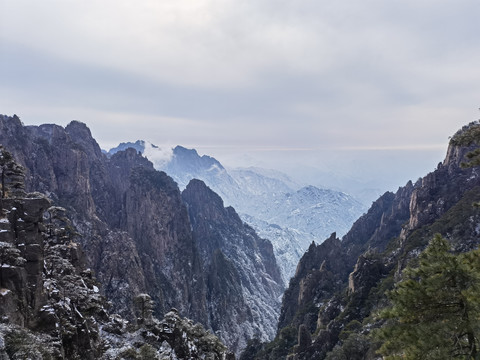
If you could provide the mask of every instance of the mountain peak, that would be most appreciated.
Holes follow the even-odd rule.
[[[224,171],[224,168],[219,161],[214,158],[207,155],[199,155],[196,149],[189,149],[179,145],[177,145],[173,150],[174,157],[178,158],[178,160],[190,162],[190,167],[199,167],[204,168],[201,170],[209,170],[213,165]]]
[[[191,149],[184,147],[180,145],[178,145],[174,148],[174,152],[179,155],[184,154],[184,155],[195,156],[199,156],[198,153],[195,149]]]
[[[138,140],[134,142],[124,142],[120,143],[117,147],[113,148],[112,148],[108,151],[108,155],[111,156],[117,152],[125,150],[129,148],[132,148],[139,152],[143,153],[145,149],[145,141],[143,140]]]
[[[215,213],[222,214],[225,212],[224,204],[222,198],[208,187],[203,181],[196,179],[192,179],[188,184],[182,194],[183,199],[188,199],[189,206],[193,206],[196,208],[195,212],[203,214],[211,214]]]

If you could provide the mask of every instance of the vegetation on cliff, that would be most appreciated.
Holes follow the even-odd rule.
[[[461,129],[451,140],[445,160],[432,172],[414,183],[410,182],[395,193],[387,193],[376,201],[365,215],[361,217],[339,243],[339,249],[333,251],[330,239],[319,245],[313,245],[300,261],[297,272],[284,295],[279,329],[275,341],[265,345],[252,341],[247,349],[254,359],[276,359],[274,353],[290,360],[324,359],[335,360],[362,360],[377,359],[382,355],[392,358],[403,357],[414,359],[478,358],[479,340],[479,257],[480,211],[473,203],[480,201],[480,181],[475,154],[480,153],[480,123],[474,122]],[[336,286],[327,286],[320,273],[334,266],[338,266],[328,278]],[[285,337],[288,329],[293,336]],[[432,244],[427,248],[429,241],[433,238]],[[305,336],[306,329],[311,337]]]

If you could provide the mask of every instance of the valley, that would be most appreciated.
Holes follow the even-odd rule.
[[[124,144],[108,153],[103,152],[86,125],[75,120],[65,127],[55,125],[25,126],[18,117],[1,115],[0,120],[0,140],[2,151],[1,278],[0,355],[7,360],[36,353],[51,359],[172,359],[216,359],[271,360],[335,359],[355,353],[365,359],[376,359],[376,351],[385,351],[373,333],[386,325],[377,313],[389,304],[386,294],[401,283],[404,270],[416,262],[436,233],[444,237],[454,254],[472,254],[478,246],[480,216],[474,204],[480,200],[480,181],[475,159],[480,143],[478,121],[461,128],[451,139],[445,159],[432,173],[379,197],[368,209],[345,193],[297,184],[280,172],[258,168],[227,169],[215,159],[179,145],[169,152],[142,141]],[[353,343],[362,346],[353,351]]]

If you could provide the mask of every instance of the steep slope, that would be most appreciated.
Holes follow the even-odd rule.
[[[0,143],[10,150],[26,169],[26,191],[42,191],[56,204],[66,208],[73,225],[81,235],[78,240],[85,252],[87,265],[95,272],[105,294],[112,303],[114,311],[129,319],[134,319],[134,299],[138,294],[147,293],[153,298],[155,314],[160,317],[174,307],[182,314],[209,327],[209,303],[218,300],[206,292],[208,279],[204,272],[204,265],[192,229],[186,205],[175,182],[163,172],[156,171],[151,163],[143,157],[134,149],[126,149],[109,158],[102,152],[85,124],[73,120],[65,129],[56,125],[24,126],[17,117],[0,116]],[[226,328],[222,336],[229,339],[235,339],[238,328]],[[261,293],[253,302],[271,301],[262,297],[267,293]],[[234,340],[226,345],[238,349]],[[265,324],[266,328],[275,327],[273,323]],[[262,337],[269,337],[266,333],[260,332]],[[269,262],[266,267],[277,266]],[[222,318],[226,323],[232,320]]]
[[[307,247],[305,243],[308,239],[311,242],[315,240],[313,236],[302,233],[297,230],[283,227],[276,224],[272,224],[249,215],[241,214],[241,218],[254,229],[259,236],[266,239],[274,239],[272,242],[276,259],[281,270],[282,278],[286,285],[294,273],[299,260],[303,254],[306,247]]]
[[[261,346],[252,342],[249,352],[255,349],[255,359],[274,359],[285,358],[290,353],[289,359],[307,359],[342,358],[374,359],[377,345],[367,336],[371,329],[381,325],[372,314],[377,309],[386,304],[385,291],[401,278],[402,270],[421,253],[435,233],[439,233],[448,239],[456,251],[468,251],[479,246],[478,230],[480,222],[480,212],[472,204],[480,199],[480,177],[476,168],[462,168],[461,163],[466,160],[464,155],[480,147],[480,139],[469,141],[460,141],[465,135],[480,130],[480,123],[472,123],[457,133],[450,143],[445,160],[438,165],[437,169],[414,184],[410,182],[395,193],[386,193],[375,202],[366,214],[356,221],[352,228],[340,241],[335,235],[320,245],[312,245],[299,262],[296,275],[291,281],[283,299],[278,333],[275,342]]]
[[[188,207],[194,236],[197,241],[207,279],[207,291],[209,324],[215,332],[219,331],[223,339],[230,344],[235,344],[234,348],[244,348],[248,339],[258,335],[264,339],[273,338],[278,315],[279,300],[284,288],[279,269],[276,264],[271,243],[258,237],[254,231],[240,219],[232,207],[224,208],[222,199],[199,180],[192,180],[187,186],[182,195]]]

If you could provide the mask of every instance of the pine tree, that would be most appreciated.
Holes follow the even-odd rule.
[[[387,359],[480,359],[479,345],[480,329],[480,250],[458,255],[451,254],[448,242],[437,234],[427,248],[420,256],[418,268],[408,267],[404,272],[404,279],[388,294],[393,305],[382,312],[382,317],[387,319],[386,325],[376,334],[384,342],[379,351]]]

